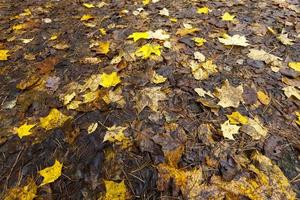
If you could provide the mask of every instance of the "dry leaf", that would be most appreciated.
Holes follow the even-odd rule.
[[[282,67],[283,65],[281,61],[282,59],[279,57],[273,55],[264,51],[265,50],[250,49],[250,53],[248,53],[248,57],[254,60],[264,61],[267,65],[268,64],[278,67]]]
[[[197,8],[197,13],[200,14],[207,14],[212,11],[207,7],[200,7],[202,8]]]
[[[54,165],[51,166],[39,171],[39,174],[44,178],[42,183],[39,185],[41,186],[45,185],[49,183],[51,183],[58,179],[61,175],[62,167],[64,165],[57,160],[56,159]]]
[[[27,136],[32,134],[31,129],[35,127],[36,125],[37,124],[32,124],[32,125],[25,123],[24,124],[17,128],[15,128],[15,131],[18,135],[21,140],[23,138],[21,137]]]
[[[182,28],[177,30],[176,35],[178,35],[183,36],[192,34],[196,32],[198,32],[201,30],[198,28],[194,28],[190,27],[192,28]]]
[[[292,96],[296,97],[299,101],[300,99],[300,90],[296,88],[293,86],[288,86],[282,89],[283,90],[285,95],[289,98]]]
[[[97,130],[98,124],[97,122],[95,123],[90,124],[87,130],[88,132],[88,134],[90,134],[94,132],[95,132],[96,128]]]
[[[236,35],[230,36],[226,34],[225,35],[224,33],[223,38],[218,38],[219,42],[223,43],[225,45],[241,46],[245,47],[249,45],[247,42],[248,42],[245,36],[240,35]]]
[[[196,88],[194,89],[197,94],[201,97],[205,97],[205,95],[207,95],[213,98],[214,98],[213,94],[209,91],[205,91],[204,89],[200,88]]]
[[[204,63],[202,63],[200,64],[193,61],[190,64],[191,70],[192,68],[192,73],[193,75],[196,80],[204,80],[208,78],[212,75],[218,72],[217,67],[211,60],[208,60]]]
[[[231,124],[235,125],[240,124],[244,125],[248,123],[248,117],[244,116],[238,112],[233,112],[232,114],[228,115],[226,115],[230,123]]]
[[[163,76],[158,74],[154,71],[152,78],[152,82],[156,84],[164,83],[167,79],[167,78]]]
[[[238,132],[240,128],[240,126],[230,124],[230,121],[228,120],[226,121],[222,124],[221,125],[221,130],[223,134],[224,138],[227,138],[231,140],[234,140],[233,136],[234,134],[238,134]]]
[[[256,117],[253,119],[250,118],[248,121],[248,123],[242,126],[241,131],[242,131],[251,136],[254,140],[258,140],[265,137],[267,135],[268,131],[268,129],[263,126],[257,117]]]
[[[206,41],[204,38],[196,37],[191,38],[193,39],[193,40],[196,44],[196,45],[200,47],[201,46],[203,46]]]
[[[106,193],[104,199],[105,200],[126,200],[126,186],[123,179],[120,183],[112,181],[104,180],[105,187],[106,189]]]
[[[96,50],[97,53],[107,55],[110,49],[110,42],[108,41],[104,41],[106,42],[99,42],[99,46]]]
[[[237,108],[239,105],[242,100],[243,102],[243,96],[242,98],[243,90],[243,86],[241,85],[237,87],[235,87],[231,86],[228,80],[227,81],[226,79],[221,88],[217,88],[215,92],[215,96],[220,99],[219,103],[217,104],[225,108],[229,107],[233,107]]]
[[[257,94],[258,99],[261,103],[265,105],[269,105],[269,104],[271,100],[267,94],[266,94],[262,91],[258,91]]]
[[[55,108],[54,108],[49,112],[48,116],[40,118],[40,126],[48,131],[49,130],[59,127],[60,127],[68,120],[72,118],[73,117],[65,115]]]

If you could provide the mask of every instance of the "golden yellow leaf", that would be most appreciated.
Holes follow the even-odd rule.
[[[197,37],[194,37],[193,40],[196,44],[197,46],[201,46],[207,41],[203,38]]]
[[[81,96],[84,98],[83,103],[88,103],[92,102],[98,98],[99,96],[99,90],[95,90],[97,91],[92,91],[87,93]]]
[[[161,54],[161,49],[162,47],[160,45],[146,44],[144,45],[135,52],[136,55],[143,58],[144,59],[150,58],[151,54],[156,54],[154,55],[160,56]]]
[[[0,61],[4,61],[8,60],[9,54],[9,50],[0,50]]]
[[[224,33],[223,38],[218,38],[219,42],[223,43],[225,45],[241,46],[245,47],[249,45],[247,42],[248,42],[245,36],[240,35],[236,34],[237,35],[230,36],[226,34],[225,35]]]
[[[208,14],[211,10],[207,7],[200,7],[202,8],[197,8],[197,13],[200,14]]]
[[[19,137],[20,138],[22,139],[22,137],[27,136],[32,134],[32,132],[30,131],[32,128],[36,126],[36,124],[34,124],[30,125],[26,123],[17,128],[15,130]]]
[[[72,94],[67,94],[64,96],[63,97],[63,104],[66,105],[70,103],[76,95],[76,93],[74,92],[70,93]]]
[[[67,109],[70,110],[74,110],[78,108],[79,108],[79,107],[83,102],[82,101],[74,100],[72,102],[67,105]]]
[[[177,21],[177,19],[175,18],[170,18],[170,21],[174,23],[178,22]]]
[[[230,13],[226,12],[225,12],[222,17],[222,21],[232,21],[235,17],[235,15],[231,15]]]
[[[52,41],[57,39],[59,35],[60,34],[55,34],[51,35],[51,36],[49,40],[53,40]]]
[[[89,134],[93,133],[97,128],[98,127],[98,123],[96,122],[97,123],[93,123],[89,125],[88,130],[87,128],[88,134]]]
[[[237,111],[229,115],[226,115],[230,123],[231,124],[236,125],[238,124],[242,124],[243,125],[248,123],[248,117],[244,116]]]
[[[296,97],[299,101],[300,99],[300,90],[293,86],[289,86],[285,87],[281,90],[283,90],[285,95],[289,98],[292,96]]]
[[[17,24],[12,27],[13,30],[15,31],[20,30],[26,28],[26,24],[24,23],[22,24]]]
[[[167,78],[163,76],[158,74],[154,71],[153,75],[152,80],[153,83],[158,84],[165,82],[167,79]]]
[[[254,140],[258,140],[265,137],[267,135],[268,131],[268,129],[263,126],[257,117],[256,117],[253,119],[249,118],[248,121],[248,123],[242,126],[241,130],[252,137]]]
[[[100,28],[99,31],[102,36],[105,36],[106,34],[106,29],[104,28]]]
[[[106,55],[109,51],[110,49],[110,42],[108,41],[104,41],[106,42],[99,42],[99,47],[96,49],[97,53],[104,54]]]
[[[127,191],[126,186],[123,179],[120,183],[112,181],[104,180],[105,187],[106,189],[106,193],[104,199],[105,200],[126,200],[126,193]]]
[[[27,180],[27,185],[26,185],[22,187],[15,187],[9,190],[7,194],[5,195],[4,200],[33,200],[37,195],[36,196],[37,190],[37,186],[33,179],[31,179],[31,178]]]
[[[300,72],[300,62],[290,62],[289,61],[288,66],[298,72]]]
[[[271,100],[269,96],[262,91],[258,91],[257,94],[258,99],[261,103],[265,105],[269,105],[269,104]]]
[[[187,35],[192,34],[196,32],[198,32],[201,30],[198,28],[182,28],[177,30],[176,35],[184,36]]]
[[[114,86],[115,86],[121,82],[120,78],[116,72],[111,72],[113,73],[109,74],[104,73],[100,75],[100,82],[99,84],[104,87],[107,88]]]
[[[223,84],[221,88],[217,88],[215,92],[215,96],[220,99],[218,105],[222,106],[224,108],[231,107],[235,107],[236,109],[239,105],[242,100],[243,102],[243,96],[242,98],[243,90],[243,86],[241,85],[237,87],[232,87],[227,79]]]
[[[42,177],[43,175],[43,182],[39,185],[42,186],[49,183],[53,182],[58,179],[61,175],[62,167],[64,165],[57,160],[56,159],[54,165],[51,166],[39,171],[39,173]]]
[[[48,130],[50,130],[54,128],[61,127],[67,120],[73,118],[70,116],[65,115],[55,108],[54,108],[49,112],[48,116],[40,118],[40,126],[45,129]]]
[[[296,121],[295,121],[300,127],[300,112],[295,112],[295,113],[297,117]]]
[[[80,20],[83,21],[87,21],[94,18],[92,15],[86,14],[87,15],[83,15]]]
[[[150,37],[150,36],[149,32],[135,32],[128,36],[129,39],[131,39],[131,37],[134,41],[135,42],[139,40],[140,39],[149,39]]]
[[[109,127],[108,126],[107,131],[104,137],[104,138],[103,142],[107,141],[114,142],[116,141],[121,142],[125,139],[126,139],[126,137],[123,132],[123,131],[127,129],[127,127],[117,126],[113,125],[115,126]]]
[[[223,134],[224,138],[227,138],[231,140],[234,140],[233,135],[234,134],[238,134],[238,132],[240,128],[240,126],[230,124],[230,121],[228,120],[226,121],[222,124],[221,125],[221,130]]]
[[[94,4],[90,3],[83,3],[82,5],[87,8],[94,8],[95,7]]]
[[[193,75],[196,80],[204,80],[208,78],[212,75],[218,72],[217,67],[211,60],[208,60],[204,63],[202,63],[200,64],[193,61],[190,64],[191,70],[192,68],[192,73]]]

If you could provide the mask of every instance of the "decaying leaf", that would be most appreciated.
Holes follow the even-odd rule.
[[[48,116],[40,118],[40,126],[45,129],[48,130],[54,129],[55,128],[60,127],[68,120],[72,118],[73,117],[65,115],[55,108],[54,108],[49,112]]]
[[[106,55],[106,53],[107,55],[110,49],[110,43],[109,41],[105,41],[103,42],[99,42],[99,45],[97,49],[96,50],[97,53]]]
[[[248,42],[245,36],[240,35],[236,35],[230,36],[226,34],[225,35],[224,33],[223,38],[218,38],[219,42],[223,43],[225,45],[241,46],[245,47],[249,45],[247,42]]]
[[[61,175],[62,167],[64,165],[57,160],[56,159],[54,165],[51,166],[39,171],[39,174],[44,178],[42,183],[39,185],[41,186],[45,185],[49,183],[51,183],[58,179]]]
[[[293,86],[289,86],[285,87],[281,90],[283,90],[285,95],[289,98],[292,96],[293,96],[299,100],[300,100],[300,90]]]
[[[126,193],[127,191],[126,186],[123,179],[120,183],[113,181],[104,180],[105,187],[106,189],[106,193],[104,199],[105,200],[126,200]]]
[[[240,124],[244,125],[248,123],[248,117],[244,116],[243,115],[236,111],[229,115],[226,115],[229,121],[229,123],[235,125]]]
[[[159,45],[151,44],[146,44],[144,45],[135,52],[136,55],[143,58],[144,59],[150,58],[151,54],[156,54],[154,55],[160,56],[161,54],[161,48],[163,48]]]
[[[269,96],[262,91],[258,91],[257,94],[258,99],[261,103],[265,105],[269,105],[269,104],[271,100]]]
[[[113,73],[109,74],[104,73],[100,75],[100,80],[99,84],[104,87],[107,88],[115,86],[121,82],[120,78],[116,72],[111,72]]]
[[[256,117],[253,119],[249,118],[248,121],[249,122],[241,127],[241,131],[242,131],[251,136],[254,140],[258,140],[265,137],[267,134],[268,133],[268,129],[263,126],[257,117]]]
[[[29,178],[26,185],[22,187],[15,187],[10,189],[7,193],[4,198],[4,200],[33,200],[37,195],[37,186],[35,182],[32,178]]]
[[[243,102],[243,96],[242,98],[243,90],[243,86],[241,85],[237,87],[235,87],[231,86],[228,80],[225,80],[221,88],[217,88],[214,94],[217,98],[221,99],[220,100],[218,104],[224,108],[231,107],[235,107],[236,109],[239,105],[242,100]]]
[[[163,76],[158,74],[154,71],[152,78],[152,82],[156,84],[159,84],[164,82],[168,79],[167,78]]]
[[[235,15],[231,15],[230,13],[226,12],[222,15],[222,21],[232,21],[235,17]]]
[[[94,132],[95,132],[96,128],[97,130],[98,125],[97,121],[96,123],[93,123],[89,125],[87,130],[88,132],[88,134],[90,134]]]
[[[155,112],[157,112],[159,107],[159,101],[162,101],[167,99],[167,96],[161,91],[161,87],[153,87],[149,88],[146,88],[138,92],[138,93],[135,100],[136,100],[136,107],[139,114],[144,108],[148,106],[150,108]]]
[[[8,60],[9,54],[9,50],[0,50],[0,61],[4,61]]]
[[[234,140],[233,136],[234,134],[238,134],[238,132],[240,128],[240,126],[230,124],[230,121],[228,120],[224,122],[221,126],[221,130],[223,134],[224,137],[230,139],[230,140]]]
[[[204,63],[200,63],[200,64],[193,61],[190,64],[191,70],[192,68],[192,73],[195,79],[198,80],[204,80],[208,78],[212,75],[218,72],[217,67],[211,60],[208,60]]]
[[[250,53],[248,53],[248,57],[254,60],[264,61],[267,65],[268,64],[278,67],[281,67],[283,65],[281,61],[282,59],[279,57],[273,55],[264,51],[265,50],[250,49]]]
[[[128,137],[125,136],[124,132],[127,128],[128,127],[116,126],[115,125],[111,127],[107,127],[107,130],[103,140],[103,142],[108,141],[112,143],[116,143],[120,145],[121,145],[122,148],[126,148],[130,145],[130,141]]]
[[[23,138],[21,137],[27,136],[32,134],[31,129],[35,127],[37,125],[35,124],[30,124],[32,125],[25,123],[24,124],[17,128],[15,130],[21,140]]]

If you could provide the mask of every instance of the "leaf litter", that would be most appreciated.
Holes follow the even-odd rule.
[[[300,129],[299,46],[300,31],[298,2],[285,0],[263,1],[164,1],[160,0],[116,1],[40,1],[35,4],[28,0],[17,2],[5,0],[0,4],[3,14],[0,47],[0,136],[1,162],[0,199],[40,199],[44,198],[67,199],[156,199],[164,198],[177,199],[295,199],[300,197],[299,172]]]

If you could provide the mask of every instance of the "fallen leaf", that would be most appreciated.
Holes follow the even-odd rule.
[[[170,35],[165,31],[161,29],[159,29],[157,30],[153,32],[154,31],[150,31],[148,32],[149,34],[149,39],[155,39],[162,40],[166,40],[170,38]]]
[[[91,9],[89,8],[94,8],[95,7],[94,4],[90,3],[83,3],[82,5],[85,7]]]
[[[295,112],[295,113],[297,117],[296,121],[295,121],[300,127],[300,112]]]
[[[38,63],[35,65],[38,70],[39,70],[40,74],[48,74],[52,71],[54,70],[54,66],[59,63],[59,60],[61,60],[57,57],[49,57],[43,60],[43,61]]]
[[[86,14],[87,15],[83,15],[80,20],[83,21],[87,21],[91,19],[95,19],[94,18],[92,15]]]
[[[58,179],[61,175],[62,167],[64,165],[57,160],[56,159],[54,165],[51,166],[39,171],[39,174],[44,178],[42,183],[39,185],[41,186],[45,185],[49,183],[51,183]]]
[[[52,91],[56,91],[58,89],[60,82],[60,78],[56,76],[51,76],[53,77],[49,77],[46,82],[46,85],[44,85]]]
[[[135,52],[136,55],[143,58],[144,59],[150,58],[149,57],[153,54],[154,54],[158,56],[162,55],[161,54],[161,49],[162,47],[160,45],[146,44],[144,45]]]
[[[207,7],[199,7],[201,8],[197,8],[197,13],[200,14],[208,14],[211,10]]]
[[[123,132],[124,131],[128,128],[127,127],[117,126],[113,125],[115,126],[109,127],[107,127],[107,130],[103,140],[103,142],[108,141],[110,142],[120,144],[123,149],[127,148],[130,144],[131,143],[129,139],[130,138],[127,138]]]
[[[62,99],[63,100],[63,104],[66,105],[68,104],[75,98],[76,94],[77,93],[73,92],[72,93],[64,95]]]
[[[222,21],[233,21],[233,20],[235,17],[235,15],[231,15],[230,13],[226,12],[222,15]]]
[[[244,125],[248,123],[248,117],[244,116],[237,111],[238,112],[234,112],[229,115],[226,115],[230,123],[231,124],[235,125],[240,124]]]
[[[176,33],[176,35],[178,35],[183,36],[192,34],[196,32],[198,32],[201,30],[198,28],[180,28],[182,29],[178,29]]]
[[[163,8],[163,9],[159,11],[159,14],[163,16],[169,16],[169,10],[165,8]]]
[[[251,136],[254,140],[258,140],[265,137],[267,135],[268,131],[268,129],[263,126],[257,117],[256,117],[253,119],[249,118],[248,121],[248,123],[242,126],[241,131],[242,131]]]
[[[31,129],[35,127],[36,125],[37,124],[32,124],[32,125],[25,123],[24,124],[17,128],[15,130],[21,140],[23,138],[21,137],[27,136],[32,134]]]
[[[240,128],[240,126],[230,124],[230,121],[229,120],[225,121],[222,125],[221,123],[221,130],[223,134],[224,138],[227,138],[231,140],[235,140],[234,139],[233,135],[236,134],[238,134],[238,132]]]
[[[60,43],[59,43],[53,46],[53,48],[57,49],[58,50],[64,50],[69,48],[70,46],[67,44],[62,42]]]
[[[279,57],[273,55],[264,51],[265,50],[250,49],[250,52],[248,53],[248,57],[254,60],[264,61],[267,65],[268,64],[278,67],[282,67],[282,65],[283,65],[281,61],[282,59]]]
[[[292,96],[296,97],[299,101],[300,99],[300,90],[296,88],[293,86],[288,86],[286,87],[285,87],[281,90],[283,90],[285,95],[289,98]]]
[[[248,42],[245,36],[240,35],[236,35],[230,36],[226,34],[225,35],[224,33],[223,38],[218,38],[219,41],[225,45],[241,46],[245,47],[249,45],[247,42]]]
[[[5,195],[4,200],[33,200],[36,196],[37,198],[37,186],[33,179],[31,178],[29,178],[26,185],[22,187],[16,187],[9,189],[8,193]]]
[[[207,41],[203,38],[197,37],[194,37],[193,40],[196,44],[198,46],[203,46],[203,44]]]
[[[110,90],[107,95],[103,96],[102,99],[106,102],[104,103],[108,104],[112,102],[116,103],[122,107],[126,104],[124,97],[122,96],[122,92],[121,88],[117,88],[117,89],[113,91],[114,90]]]
[[[258,99],[261,103],[265,105],[269,105],[269,104],[271,100],[269,96],[262,91],[258,91],[257,94]]]
[[[168,79],[167,78],[163,76],[158,74],[154,71],[152,78],[152,82],[156,84],[159,84],[164,82]]]
[[[99,45],[97,49],[96,50],[97,53],[107,55],[110,50],[110,42],[108,41],[104,41],[106,42],[99,42]]]
[[[126,190],[127,192],[126,186],[123,179],[120,183],[113,181],[104,180],[104,184],[105,184],[106,191],[105,195],[104,200],[126,200]]]
[[[221,100],[219,102],[218,104],[224,108],[231,107],[235,107],[236,109],[239,105],[242,100],[243,102],[243,96],[242,98],[243,92],[243,86],[241,85],[237,87],[235,87],[231,86],[228,80],[227,81],[226,79],[221,88],[217,88],[214,95]]]
[[[300,72],[300,62],[290,62],[289,61],[288,66],[298,72]]]
[[[97,130],[98,124],[96,121],[95,123],[93,123],[89,125],[87,130],[88,134],[90,134],[94,132],[95,132],[96,128]]]
[[[109,74],[104,73],[100,75],[100,80],[99,84],[104,87],[107,88],[115,86],[121,82],[120,78],[116,72],[113,72]]]
[[[0,61],[4,61],[8,60],[9,54],[9,50],[0,50]]]
[[[204,63],[202,63],[200,64],[193,61],[190,64],[191,70],[192,68],[192,73],[193,75],[196,80],[204,80],[208,78],[212,75],[218,72],[217,67],[211,60],[208,60]]]
[[[48,116],[40,118],[40,126],[48,131],[54,128],[60,127],[68,120],[72,118],[73,117],[65,115],[55,108],[54,108],[52,109],[51,109],[48,115]]]
[[[204,89],[200,88],[195,88],[194,91],[201,97],[205,97],[205,95],[207,95],[213,98],[214,97],[212,93],[209,91],[205,91]]]
[[[135,32],[128,36],[129,39],[133,39],[134,41],[135,42],[139,40],[140,39],[149,39],[150,37],[150,33],[148,32]]]

